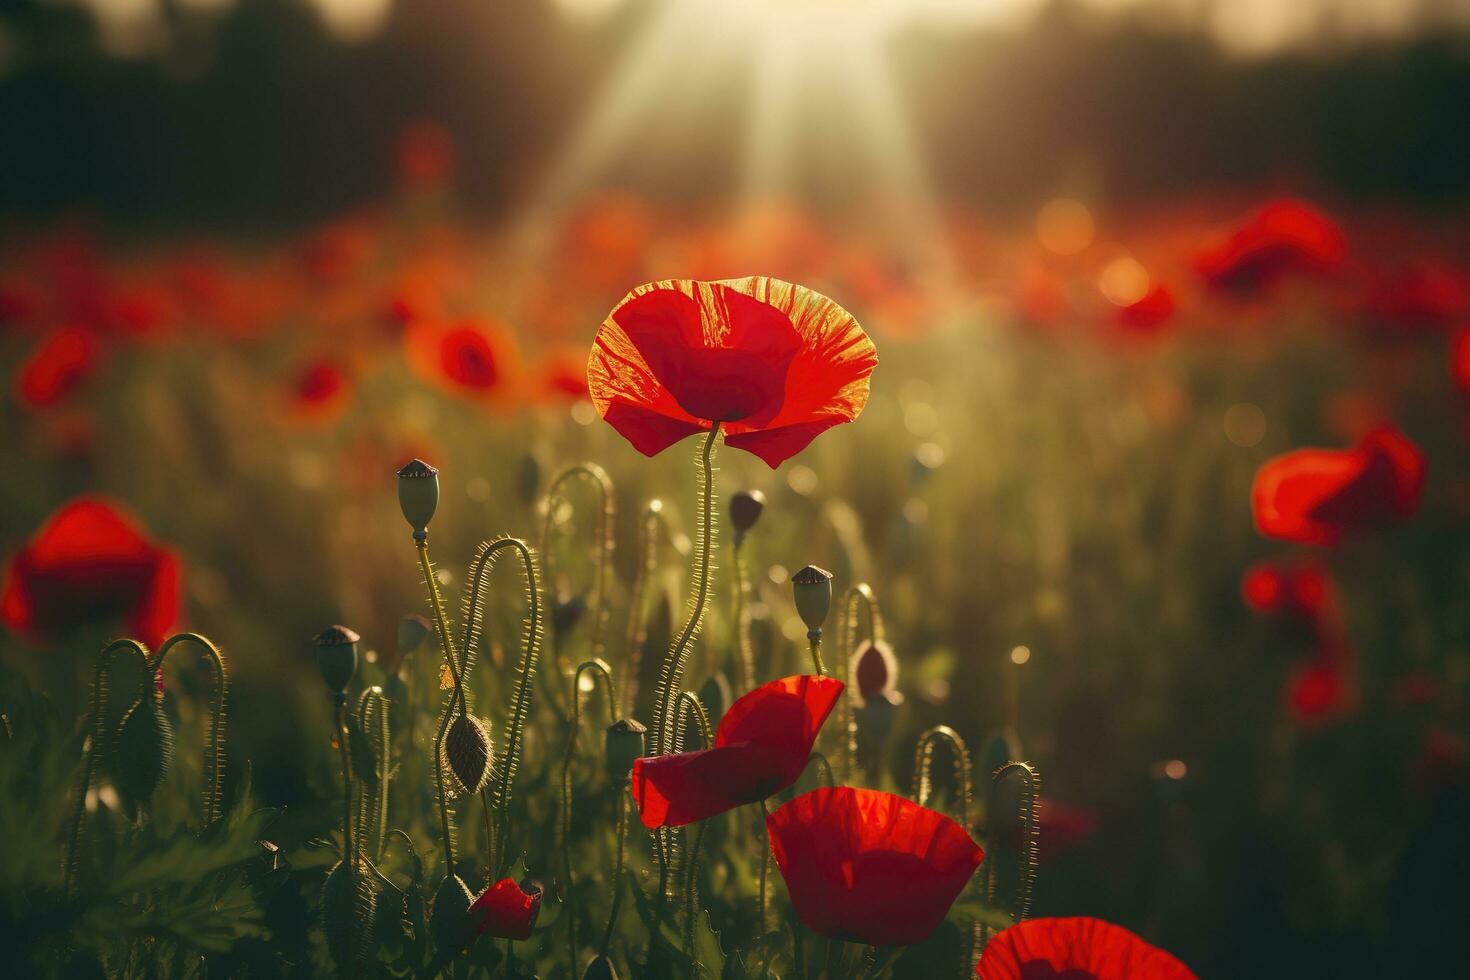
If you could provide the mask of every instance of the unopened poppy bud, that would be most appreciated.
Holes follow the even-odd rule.
[[[635,761],[645,755],[646,726],[631,718],[623,718],[607,728],[605,738],[607,771],[610,781],[620,784],[628,781]]]
[[[491,755],[493,750],[491,740],[482,723],[472,715],[462,714],[453,721],[446,735],[444,746],[445,758],[454,774],[469,794],[477,793],[483,788],[489,773]]]
[[[369,884],[366,875],[354,872],[346,862],[338,862],[330,871],[321,891],[319,914],[329,951],[341,975],[355,975],[359,965],[366,961],[368,928],[376,913],[376,892]]]
[[[715,673],[708,677],[701,686],[697,694],[700,701],[704,706],[711,725],[716,725],[731,703],[732,699],[731,687],[728,680],[723,673]]]
[[[429,929],[437,949],[443,952],[462,950],[469,942],[473,934],[468,911],[475,897],[461,878],[454,873],[445,877],[436,891],[429,919]]]
[[[731,522],[735,530],[737,543],[756,524],[762,513],[766,503],[765,495],[759,489],[749,491],[739,491],[732,495],[729,505],[729,511]]]
[[[832,574],[818,566],[808,565],[792,576],[794,600],[798,612],[808,629],[808,636],[815,639],[820,637],[823,625],[829,613],[832,599]]]
[[[427,536],[427,528],[435,513],[439,497],[438,469],[419,459],[415,458],[397,471],[399,500],[403,516],[413,528],[415,540],[424,540]]]
[[[612,961],[606,956],[597,956],[588,965],[582,976],[582,980],[619,980],[619,976]]]
[[[340,696],[344,693],[354,674],[358,663],[358,644],[360,637],[353,629],[340,625],[334,625],[316,635],[314,642],[317,648],[318,665],[325,683],[332,692]]]
[[[433,630],[433,626],[427,618],[418,614],[411,614],[402,618],[399,623],[397,637],[398,652],[401,656],[405,656],[415,651]]]
[[[121,796],[134,805],[147,801],[170,770],[174,744],[174,731],[157,698],[150,694],[137,700],[124,716],[118,730],[115,747],[114,783]]]
[[[897,662],[891,647],[884,641],[874,642],[870,640],[861,646],[854,658],[854,675],[860,696],[865,701],[893,688],[897,674]]]

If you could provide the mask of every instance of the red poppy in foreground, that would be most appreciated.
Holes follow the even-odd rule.
[[[149,542],[133,519],[98,498],[78,498],[63,506],[11,560],[0,593],[0,620],[13,630],[46,635],[74,625],[123,619],[133,634],[151,646],[163,641],[180,616],[180,568],[176,555]]]
[[[1420,449],[1397,430],[1384,427],[1368,433],[1356,447],[1348,450],[1300,449],[1267,461],[1256,474],[1251,495],[1257,530],[1266,537],[1309,544],[1331,545],[1345,533],[1413,515],[1417,508],[1424,478],[1424,461]]]
[[[16,395],[23,405],[38,408],[53,405],[62,399],[94,370],[98,358],[97,343],[92,334],[80,328],[68,327],[52,332],[21,366],[16,377]]]
[[[484,890],[470,906],[469,914],[479,934],[520,941],[530,937],[540,910],[543,892],[540,885],[529,883],[530,889],[526,890],[512,878],[506,877]]]
[[[962,826],[947,817],[894,794],[850,787],[821,788],[792,799],[768,817],[767,828],[775,861],[786,883],[792,904],[804,925],[822,936],[879,946],[901,946],[923,942],[939,925],[985,855]]]
[[[1195,974],[1174,956],[1150,944],[1123,928],[1092,917],[1032,919],[1010,927],[993,937],[986,946],[975,973],[982,980],[1196,980]]]
[[[598,412],[644,455],[653,456],[677,441],[721,423],[727,445],[755,454],[773,468],[803,449],[826,428],[856,419],[867,401],[869,378],[877,362],[876,349],[855,319],[832,300],[804,287],[764,276],[716,282],[668,280],[638,286],[615,307],[597,333],[588,365],[588,388]]]
[[[1328,275],[1341,268],[1347,257],[1346,239],[1339,225],[1325,214],[1300,201],[1281,200],[1267,204],[1221,241],[1201,252],[1195,259],[1196,268],[1211,286],[1228,291],[1247,292],[1266,288],[1290,274]]]
[[[764,684],[734,701],[719,722],[714,747],[705,750],[638,759],[633,768],[632,789],[643,823],[650,828],[685,825],[766,798],[794,783],[807,764],[817,735],[845,687],[843,683],[832,678],[800,674]]]

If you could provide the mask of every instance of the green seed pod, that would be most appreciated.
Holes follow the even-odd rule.
[[[605,738],[607,771],[610,781],[616,784],[627,783],[635,761],[646,754],[645,745],[647,727],[634,719],[623,718],[607,728]]]
[[[397,471],[400,508],[405,518],[413,528],[416,540],[426,538],[428,525],[433,519],[439,499],[438,469],[421,460],[413,459]]]
[[[448,875],[442,881],[435,894],[429,918],[429,930],[438,952],[451,956],[456,955],[467,946],[472,935],[470,919],[468,911],[475,898],[459,875]]]
[[[489,765],[493,747],[489,736],[481,722],[472,715],[460,715],[452,722],[445,739],[444,752],[447,763],[468,794],[478,793],[484,786],[489,773]]]
[[[314,641],[317,651],[319,669],[326,685],[335,694],[340,695],[344,693],[356,670],[358,662],[358,644],[360,637],[353,629],[339,625],[333,625],[315,636]]]
[[[366,962],[370,945],[371,926],[376,913],[376,895],[370,886],[365,873],[354,875],[345,863],[339,861],[329,872],[320,896],[320,914],[327,946],[340,976],[348,977],[359,975],[358,966]]]
[[[619,980],[618,974],[613,963],[607,956],[597,956],[590,962],[582,976],[582,980]]]
[[[416,651],[433,630],[433,624],[425,617],[418,614],[411,614],[402,618],[399,623],[397,637],[397,644],[399,655],[405,656]]]
[[[766,503],[765,495],[760,490],[738,491],[730,497],[729,514],[731,523],[735,530],[737,542],[756,524],[762,513]]]
[[[174,735],[171,724],[163,711],[158,697],[149,694],[138,700],[125,714],[120,724],[115,742],[114,775],[116,787],[121,796],[131,804],[137,805],[147,802],[170,769],[174,745]]]
[[[798,612],[810,633],[820,635],[822,627],[829,613],[832,599],[832,574],[818,566],[808,565],[792,576],[794,601]]]

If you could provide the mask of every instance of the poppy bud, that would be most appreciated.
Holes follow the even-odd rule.
[[[345,862],[339,861],[330,871],[322,889],[320,900],[320,914],[328,949],[341,974],[352,975],[358,963],[366,959],[369,935],[367,926],[375,914],[376,895],[364,874],[354,874]]]
[[[444,747],[445,758],[454,774],[469,794],[480,792],[488,776],[490,758],[493,750],[490,739],[482,723],[474,716],[462,714],[455,719],[446,735]]]
[[[712,725],[717,724],[732,701],[731,687],[728,680],[723,673],[715,673],[708,677],[701,686],[697,694],[700,701],[705,707],[707,716]]]
[[[402,656],[414,652],[433,630],[433,626],[427,618],[418,614],[411,614],[402,618],[399,623],[397,637],[398,652]]]
[[[798,612],[809,631],[809,637],[820,638],[822,626],[829,614],[832,597],[832,574],[818,566],[808,565],[792,576],[794,600]]]
[[[597,956],[588,965],[582,976],[582,980],[619,980],[618,974],[613,963],[607,956]]]
[[[980,760],[980,771],[984,773],[992,773],[1009,762],[1025,759],[1024,753],[1018,734],[1012,729],[1007,727],[993,734],[987,742]]]
[[[159,699],[150,693],[137,701],[124,716],[118,730],[115,746],[114,780],[118,791],[129,802],[139,804],[148,800],[169,771],[174,743],[174,735],[171,724],[162,709]]]
[[[738,491],[730,497],[729,512],[731,522],[735,530],[737,543],[756,524],[761,515],[766,503],[765,495],[760,490]]]
[[[458,875],[450,874],[445,877],[436,891],[429,919],[429,929],[439,954],[456,954],[467,945],[473,933],[468,913],[475,896]]]
[[[623,718],[607,728],[605,737],[607,770],[610,781],[620,784],[628,781],[635,761],[645,755],[646,726],[631,718]]]
[[[874,762],[881,758],[885,746],[891,736],[903,697],[898,691],[878,691],[858,709],[861,721],[857,728],[859,751],[865,759]]]
[[[358,644],[360,637],[353,629],[340,625],[334,625],[316,635],[314,642],[317,648],[318,665],[325,683],[332,692],[340,697],[344,693],[358,665]]]
[[[860,647],[854,658],[854,675],[861,698],[866,701],[881,693],[892,690],[896,680],[897,663],[891,647],[886,642],[869,640]]]
[[[376,789],[379,779],[378,764],[371,745],[355,714],[347,712],[345,717],[350,763],[353,775],[371,789]]]
[[[439,497],[438,469],[416,458],[397,471],[399,500],[404,517],[414,529],[415,540],[424,540],[427,536],[427,528],[435,513]]]

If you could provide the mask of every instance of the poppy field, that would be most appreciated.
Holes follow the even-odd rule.
[[[1004,210],[954,190],[919,205],[890,188],[835,202],[798,194],[692,196],[616,186],[587,186],[532,221],[471,207],[478,165],[462,134],[427,112],[391,131],[373,198],[284,228],[176,231],[66,213],[0,223],[0,439],[11,450],[0,490],[0,934],[15,977],[861,978],[946,976],[1017,980],[1456,976],[1470,842],[1470,212],[1463,203],[1382,199],[1302,174],[1123,199],[1066,183]]]

